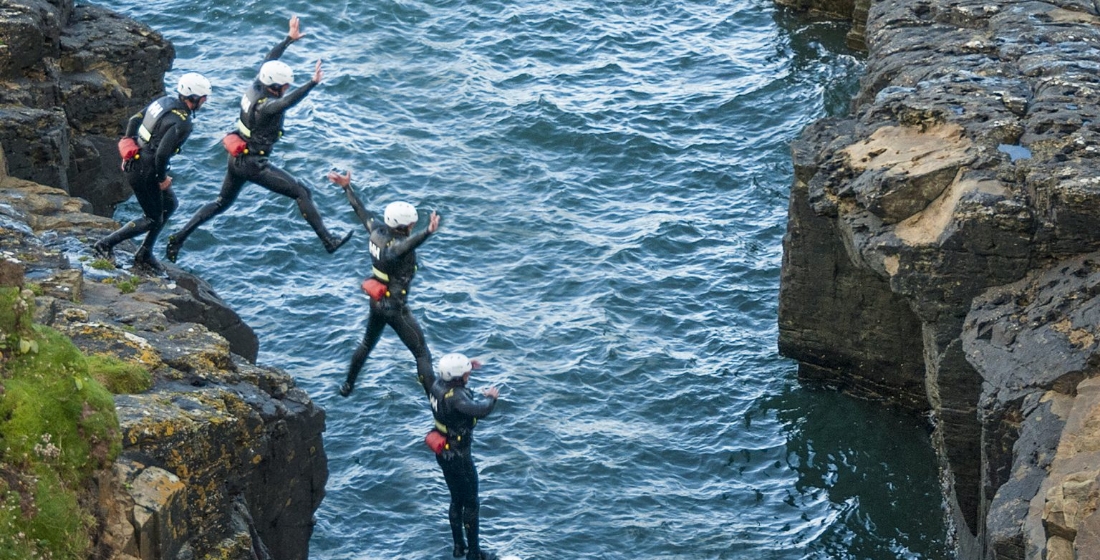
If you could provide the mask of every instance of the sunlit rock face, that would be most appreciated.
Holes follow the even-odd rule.
[[[1092,449],[1100,448],[1100,436],[1088,427],[1094,411],[1092,381],[1097,369],[1096,262],[1100,262],[1100,181],[1095,174],[1100,162],[1100,77],[1100,22],[1094,2],[1068,0],[1055,3],[886,0],[869,5],[865,23],[854,23],[868,53],[867,70],[849,115],[812,124],[792,146],[796,175],[792,190],[780,293],[780,352],[799,360],[801,376],[928,414],[933,422],[961,558],[1058,558],[1095,549],[1098,493]],[[819,15],[854,17],[860,3],[812,2],[778,2]]]

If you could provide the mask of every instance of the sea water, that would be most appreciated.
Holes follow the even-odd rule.
[[[273,161],[309,185],[330,230],[357,234],[336,255],[327,255],[291,200],[249,185],[231,208],[190,237],[178,264],[202,276],[254,328],[261,341],[260,362],[283,368],[327,410],[326,448],[331,475],[310,546],[312,559],[450,559],[446,487],[423,437],[433,423],[410,354],[391,331],[386,332],[349,399],[335,393],[365,326],[368,302],[357,286],[370,271],[367,237],[340,191],[323,178],[330,169],[351,170],[356,191],[374,211],[401,199],[442,217],[442,229],[419,249],[420,268],[409,301],[435,356],[459,350],[486,362],[470,381],[473,387],[500,386],[502,400],[477,429],[473,452],[480,471],[482,534],[487,549],[524,558],[936,559],[948,556],[935,456],[918,421],[797,382],[796,364],[777,355],[777,291],[792,165],[788,145],[813,119],[844,112],[862,69],[861,59],[843,47],[844,26],[800,19],[776,10],[771,0],[607,0],[239,2],[117,0],[108,6],[154,27],[178,48],[168,85],[189,70],[204,73],[215,87],[171,173],[181,204],[165,233],[175,230],[218,193],[226,162],[219,138],[234,126],[242,93],[270,48],[286,35],[288,17],[297,13],[305,36],[283,55],[303,84],[322,59],[323,83],[288,115]],[[119,207],[115,219],[126,221],[141,212],[133,199]]]

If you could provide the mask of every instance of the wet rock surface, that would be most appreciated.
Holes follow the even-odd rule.
[[[868,53],[867,70],[849,115],[812,124],[792,146],[795,168],[781,282],[780,352],[800,360],[800,375],[931,416],[961,558],[1081,558],[1097,552],[1097,462],[1092,450],[1100,447],[1100,435],[1089,427],[1096,419],[1094,380],[1098,370],[1100,228],[1100,120],[1100,12],[1093,1],[1061,0],[1048,2],[893,0],[866,3],[866,24],[855,16],[861,2],[778,1],[782,4],[819,15],[839,14],[855,20],[849,40],[860,36]]]

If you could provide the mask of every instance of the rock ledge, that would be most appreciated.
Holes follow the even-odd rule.
[[[1100,548],[1100,470],[1095,453],[1100,447],[1100,393],[1095,389],[1100,368],[1100,182],[1100,11],[1093,0],[1010,1],[776,0],[795,9],[853,19],[851,41],[868,52],[867,71],[848,117],[824,119],[808,127],[792,146],[796,176],[791,195],[780,292],[780,352],[799,361],[802,378],[820,380],[865,397],[883,400],[931,417],[960,559],[1094,558]]]

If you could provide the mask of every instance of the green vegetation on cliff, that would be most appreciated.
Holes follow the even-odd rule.
[[[66,336],[48,327],[32,324],[33,293],[15,288],[0,288],[0,481],[0,560],[41,558],[54,559],[83,559],[89,556],[95,516],[83,503],[94,472],[110,465],[121,450],[121,437],[112,393],[107,387],[119,392],[137,392],[150,387],[149,373],[106,356],[85,357]]]

